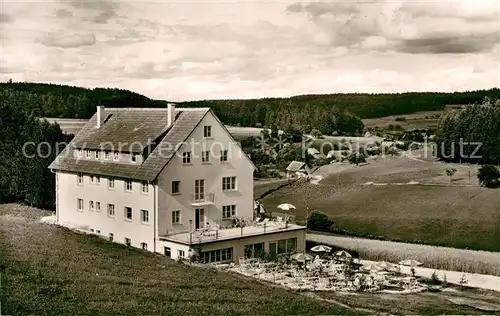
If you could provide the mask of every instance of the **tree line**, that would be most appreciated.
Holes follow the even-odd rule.
[[[0,202],[26,202],[32,205],[47,208],[53,208],[55,201],[55,175],[47,168],[55,158],[58,152],[62,151],[66,143],[70,143],[72,136],[64,135],[57,124],[51,124],[26,111],[18,110],[22,103],[12,102],[7,103],[2,101],[0,106]]]
[[[300,130],[306,133],[316,128],[327,135],[335,132],[356,135],[363,128],[359,119],[408,114],[420,111],[442,110],[447,104],[469,104],[481,102],[484,97],[500,98],[500,89],[495,89],[449,93],[423,92],[419,93],[373,94],[362,93],[354,94],[304,95],[286,98],[270,98],[239,100],[207,100],[178,102],[179,106],[198,107],[211,107],[224,124],[240,126],[265,127],[277,127],[281,129]],[[97,104],[112,107],[165,107],[168,101],[154,100],[128,90],[101,88],[90,89],[62,85],[29,83],[0,83],[0,97],[7,102],[11,100],[19,101],[23,108],[43,117],[70,118],[88,119],[95,113]]]
[[[445,115],[440,119],[436,133],[436,144],[437,156],[445,161],[454,162],[466,162],[484,164],[492,164],[496,165],[500,164],[500,99],[494,102],[487,96],[482,103],[466,106],[464,109],[453,111]]]

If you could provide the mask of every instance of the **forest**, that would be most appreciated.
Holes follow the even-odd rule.
[[[496,165],[500,164],[500,100],[494,100],[486,98],[481,104],[477,104],[465,107],[463,110],[451,112],[441,118],[436,132],[437,154],[443,161],[458,162],[465,162]]]
[[[240,100],[207,100],[178,102],[179,106],[198,107],[211,107],[224,124],[237,126],[268,127],[277,127],[285,130],[290,129],[308,132],[312,129],[317,129],[326,134],[339,133],[347,135],[355,135],[360,133],[363,127],[359,119],[408,114],[420,111],[441,110],[448,104],[462,104],[481,103],[485,96],[494,99],[500,98],[500,88],[485,90],[448,93],[425,92],[419,93],[377,94],[348,94],[304,95],[287,98],[271,98]],[[96,105],[103,105],[109,107],[165,107],[168,101],[154,100],[142,95],[126,90],[103,88],[88,89],[84,88],[50,84],[24,83],[0,83],[0,98],[4,103],[14,100],[26,110],[42,117],[71,118],[90,118],[95,112]]]
[[[65,135],[57,124],[50,124],[45,120],[41,120],[34,115],[27,112],[18,110],[21,104],[16,102],[8,103],[0,101],[0,203],[7,202],[25,202],[31,205],[46,208],[53,208],[55,201],[55,176],[47,167],[71,140],[72,136]]]

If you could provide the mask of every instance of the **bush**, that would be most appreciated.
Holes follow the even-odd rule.
[[[348,156],[348,161],[351,163],[358,165],[359,163],[363,163],[366,162],[366,157],[361,153],[353,153]]]
[[[398,117],[393,120],[398,122],[399,121],[406,121],[406,118],[404,117]]]
[[[318,211],[314,211],[310,216],[308,219],[307,224],[307,228],[313,230],[327,232],[332,232],[333,230],[334,223],[333,221],[329,219],[327,215],[323,213]]]
[[[437,271],[435,269],[431,276],[431,283],[437,285],[441,283],[437,275]]]
[[[494,187],[500,184],[500,171],[493,165],[484,165],[479,168],[477,176],[480,183],[480,184],[486,187]]]
[[[333,159],[323,158],[318,158],[313,160],[313,165],[318,167],[321,166],[329,164]]]
[[[310,132],[311,136],[312,136],[316,138],[321,138],[323,135],[323,133],[317,129],[314,129]]]

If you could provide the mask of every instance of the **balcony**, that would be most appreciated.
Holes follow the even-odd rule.
[[[200,244],[211,242],[259,236],[281,232],[304,230],[307,228],[306,227],[293,224],[289,224],[284,222],[264,221],[265,222],[256,223],[252,225],[244,227],[221,229],[217,227],[213,227],[195,230],[191,232],[186,232],[162,235],[160,235],[160,240],[178,242],[191,245]]]
[[[201,206],[214,205],[215,195],[214,193],[194,193],[192,194],[191,195],[191,206]]]

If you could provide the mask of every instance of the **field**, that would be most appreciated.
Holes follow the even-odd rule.
[[[436,128],[439,120],[439,118],[442,114],[452,110],[459,109],[462,105],[447,105],[443,111],[426,111],[416,112],[411,114],[395,115],[377,118],[366,119],[362,119],[364,125],[368,128],[372,128],[377,127],[382,128],[386,128],[390,125],[399,125],[405,130],[411,131],[417,129]]]
[[[471,179],[469,180],[469,166],[450,165],[458,170],[451,183],[444,171],[449,165],[440,162],[415,160],[404,157],[386,157],[371,162],[367,165],[357,167],[349,164],[332,164],[321,168],[315,173],[325,178],[316,185],[305,182],[295,183],[269,195],[262,200],[267,210],[274,210],[279,203],[291,203],[297,207],[296,215],[305,216],[307,206],[310,211],[319,210],[327,214],[334,221],[337,228],[358,233],[384,237],[388,239],[479,250],[500,251],[500,213],[497,208],[500,203],[500,190],[477,187],[476,175],[477,166],[470,166]],[[420,185],[403,185],[411,181],[417,181]],[[368,182],[374,182],[380,185],[362,185]],[[261,191],[265,185],[256,187]]]
[[[323,234],[325,233],[308,233],[307,238],[311,243],[318,244],[325,244],[330,245],[338,249],[346,250],[366,260],[397,262],[410,258],[422,262],[426,268],[473,273],[495,275],[500,277],[500,253],[450,248],[394,242],[342,236]]]
[[[408,130],[431,128],[436,128],[439,118],[445,111],[428,111],[426,112],[418,112],[411,114],[390,116],[377,118],[367,119],[362,120],[365,127],[370,128],[378,127],[381,128],[386,128],[390,125],[400,125],[403,129]],[[400,118],[404,118],[404,120],[395,120]]]
[[[449,287],[441,293],[421,293],[408,295],[322,292],[295,292],[250,278],[218,271],[207,267],[194,267],[175,262],[162,256],[113,244],[93,236],[78,234],[56,226],[38,223],[39,217],[49,213],[12,204],[0,206],[0,266],[7,267],[2,273],[2,286],[0,293],[3,314],[10,315],[30,314],[43,315],[93,315],[100,314],[123,315],[253,315],[355,315],[387,313],[394,314],[457,314],[484,315],[493,313],[451,303],[450,298],[461,298],[498,305],[500,301],[500,294],[490,291],[469,289],[461,290],[455,287]]]
[[[264,315],[299,314],[303,315],[332,314],[355,314],[348,309],[279,288],[270,287],[251,280],[205,268],[197,268],[174,262],[164,257],[110,243],[98,238],[79,234],[54,226],[36,222],[43,212],[14,205],[0,205],[0,266],[7,267],[2,274],[1,302],[3,315],[24,315],[28,314],[45,315],[94,315],[98,314],[119,315],[192,315],[196,314],[211,315]]]

